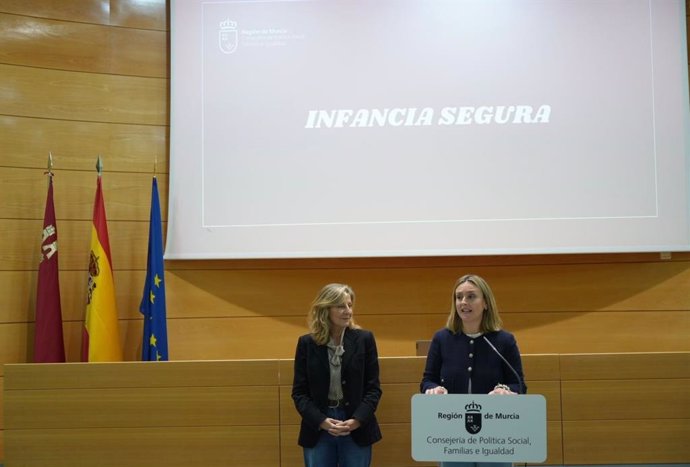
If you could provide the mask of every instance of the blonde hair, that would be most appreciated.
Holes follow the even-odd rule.
[[[483,333],[501,330],[503,324],[499,314],[498,309],[494,295],[488,283],[481,277],[473,274],[469,274],[461,277],[456,281],[452,289],[451,310],[445,327],[455,334],[464,330],[462,320],[457,314],[456,301],[456,291],[457,287],[464,283],[468,282],[476,286],[481,292],[485,301],[487,308],[483,313],[479,331]]]
[[[354,307],[355,299],[355,294],[352,288],[346,284],[332,283],[322,288],[312,303],[310,311],[307,320],[311,335],[316,343],[320,345],[324,345],[329,341],[331,323],[329,313],[331,307],[343,305],[347,302],[348,297]],[[352,329],[358,329],[361,327],[356,325],[353,318],[351,318],[348,327]]]

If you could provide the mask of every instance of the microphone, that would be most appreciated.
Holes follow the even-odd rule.
[[[487,343],[491,348],[502,360],[510,369],[516,377],[518,381],[519,387],[518,394],[523,394],[523,389],[524,385],[518,373],[510,363],[504,357],[488,339],[484,334],[482,337]]]

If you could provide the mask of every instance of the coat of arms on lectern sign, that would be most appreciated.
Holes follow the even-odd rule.
[[[471,434],[475,434],[480,432],[482,425],[482,417],[481,412],[482,406],[473,401],[469,404],[465,405],[465,426],[467,431]]]

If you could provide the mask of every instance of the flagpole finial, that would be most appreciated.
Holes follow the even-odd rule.
[[[101,155],[99,154],[97,159],[96,168],[98,175],[101,176],[103,167]]]
[[[154,156],[154,165],[153,176],[156,177],[157,173],[157,156],[158,155]]]
[[[46,174],[52,177],[53,173],[52,168],[53,170],[53,160],[52,153],[53,152],[49,151],[49,155],[48,159],[47,168]]]

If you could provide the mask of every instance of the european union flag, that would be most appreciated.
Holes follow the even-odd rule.
[[[159,197],[156,177],[154,177],[152,187],[147,272],[140,308],[140,312],[144,315],[144,327],[142,349],[142,361],[151,361],[168,360],[168,350],[166,312],[166,301],[164,271],[162,231]]]

